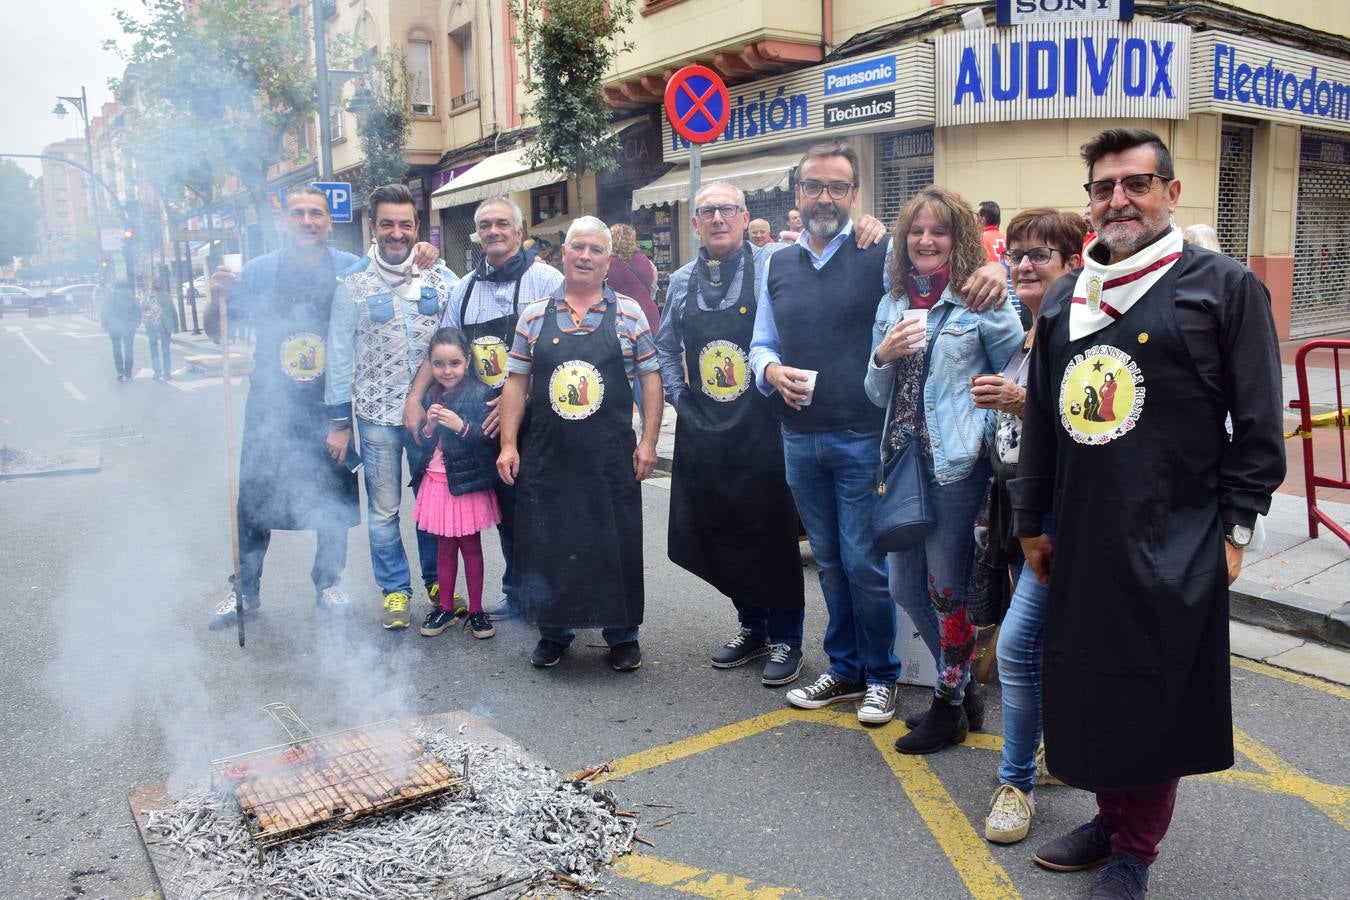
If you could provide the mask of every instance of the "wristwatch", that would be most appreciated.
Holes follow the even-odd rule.
[[[1225,526],[1224,534],[1225,538],[1231,545],[1237,549],[1245,549],[1251,541],[1253,534],[1252,529],[1244,526],[1233,524],[1229,524]]]

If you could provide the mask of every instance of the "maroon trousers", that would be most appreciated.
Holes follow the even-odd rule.
[[[1112,851],[1117,854],[1127,854],[1150,866],[1158,857],[1158,846],[1168,830],[1173,813],[1179,779],[1173,779],[1161,784],[1132,790],[1100,791],[1096,793],[1101,827],[1110,836]]]

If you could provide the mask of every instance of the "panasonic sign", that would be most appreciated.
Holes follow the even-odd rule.
[[[827,68],[823,74],[823,92],[826,96],[869,88],[876,86],[895,83],[897,75],[896,57],[891,55],[866,60],[855,63]]]

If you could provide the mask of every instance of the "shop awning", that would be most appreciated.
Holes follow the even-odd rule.
[[[533,167],[526,158],[531,145],[527,144],[511,150],[488,157],[433,192],[431,200],[432,210],[438,210],[457,205],[478,202],[497,196],[544,186],[565,180],[567,174]]]
[[[748,193],[757,191],[785,189],[789,186],[791,172],[801,158],[800,150],[776,154],[758,154],[751,156],[708,161],[701,164],[700,185],[716,181],[726,181]],[[649,184],[633,192],[632,204],[633,209],[688,200],[690,176],[687,164],[676,168]]]

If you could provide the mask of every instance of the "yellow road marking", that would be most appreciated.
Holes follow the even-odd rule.
[[[1319,810],[1345,829],[1350,830],[1350,789],[1340,786],[1317,781],[1301,772],[1283,760],[1268,748],[1240,730],[1234,729],[1234,748],[1268,773],[1272,787],[1281,793],[1302,799]]]
[[[782,898],[803,896],[802,892],[792,888],[761,885],[745,877],[707,871],[680,863],[645,855],[629,854],[617,859],[612,870],[618,875],[641,883],[655,885],[698,896],[718,900],[778,900]]]
[[[1280,679],[1301,686],[1324,692],[1340,699],[1350,699],[1350,688],[1314,677],[1296,673],[1263,663],[1234,656],[1230,660],[1234,667],[1270,677]]]
[[[975,898],[1020,898],[1020,894],[1006,872],[993,858],[986,843],[971,825],[969,820],[923,757],[898,753],[893,749],[890,734],[899,730],[889,726],[868,733],[878,750],[970,893]]]
[[[677,741],[655,747],[626,756],[612,763],[610,773],[594,781],[599,782],[622,777],[669,763],[785,725],[799,718],[799,710],[792,708],[784,708]]]

